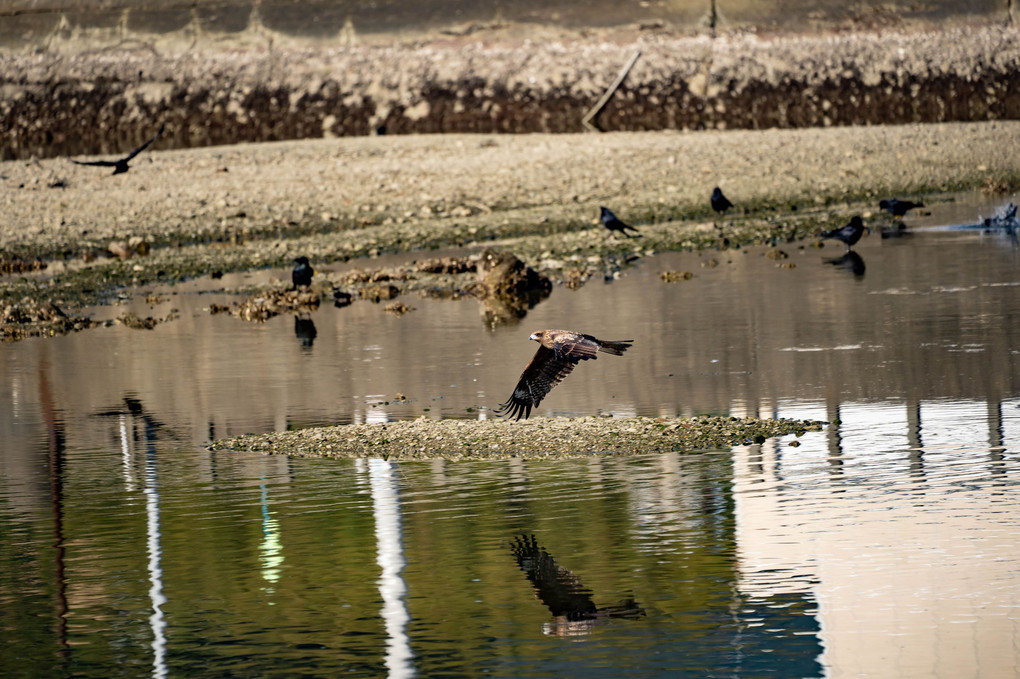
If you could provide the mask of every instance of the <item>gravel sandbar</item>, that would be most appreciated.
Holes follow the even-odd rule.
[[[456,460],[478,460],[520,457],[532,459],[582,457],[598,454],[630,454],[718,449],[761,442],[769,438],[820,430],[825,423],[801,420],[741,418],[717,416],[667,419],[639,417],[619,418],[595,417],[571,418],[538,418],[515,422],[499,420],[433,420],[423,417],[409,421],[319,427],[293,431],[246,435],[217,441],[210,445],[211,450],[245,451],[306,457],[343,458],[379,457],[398,460],[442,458]]]

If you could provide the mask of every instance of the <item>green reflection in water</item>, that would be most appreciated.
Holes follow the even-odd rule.
[[[420,463],[395,465],[391,481],[400,521],[411,672],[421,676],[457,675],[536,676],[558,672],[610,677],[624,667],[634,676],[676,675],[703,676],[708,672],[811,676],[820,674],[815,603],[805,598],[750,600],[737,590],[731,460],[728,452],[552,462],[512,460],[494,463]],[[205,453],[164,446],[157,455],[160,486],[166,661],[170,676],[306,674],[385,675],[389,635],[381,615],[379,547],[369,466],[365,461],[295,460]],[[152,666],[144,501],[141,489],[125,484],[121,451],[91,450],[69,454],[60,506],[65,518],[68,664],[80,677],[147,673]],[[45,508],[19,513],[6,504],[1,512],[0,567],[3,589],[4,676],[41,676],[61,667],[55,621],[52,518]],[[552,568],[596,614],[587,618],[563,610],[519,557],[521,538],[555,564]],[[13,585],[18,571],[34,574]],[[144,464],[142,457],[128,457],[128,464]]]

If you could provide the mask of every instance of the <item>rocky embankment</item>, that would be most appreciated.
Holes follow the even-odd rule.
[[[589,37],[537,34],[534,40],[501,38],[498,32],[403,43],[254,49],[205,46],[164,54],[142,47],[73,52],[0,53],[0,130],[3,159],[120,152],[148,139],[161,122],[167,125],[161,149],[351,135],[457,132],[579,132],[583,119],[629,61],[638,55],[622,84],[591,123],[602,130],[653,130],[748,129],[1020,119],[1020,33],[1010,26],[984,25],[909,32],[890,31],[762,37],[749,33],[683,36],[657,29],[631,34],[600,33]]]

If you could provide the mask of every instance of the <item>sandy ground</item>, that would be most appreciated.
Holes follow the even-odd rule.
[[[136,158],[129,173],[112,177],[110,169],[78,166],[64,158],[0,163],[3,213],[0,217],[0,246],[6,255],[50,257],[106,248],[110,241],[138,236],[154,244],[222,239],[231,235],[268,233],[281,240],[314,233],[354,231],[414,222],[431,229],[487,215],[504,222],[594,220],[599,203],[612,206],[623,217],[642,222],[656,214],[708,214],[707,194],[718,184],[739,207],[761,204],[821,203],[898,193],[912,194],[981,185],[988,177],[1009,180],[1020,173],[1020,121],[982,123],[828,128],[800,130],[673,132],[554,135],[437,135],[347,138],[165,151],[155,149]]]

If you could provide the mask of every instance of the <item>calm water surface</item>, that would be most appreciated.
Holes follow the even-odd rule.
[[[620,676],[1020,677],[1020,267],[1016,243],[996,234],[938,228],[991,208],[964,202],[934,207],[912,237],[867,237],[856,247],[861,260],[837,262],[843,247],[780,246],[790,257],[777,262],[759,249],[649,257],[611,283],[593,282],[576,292],[559,288],[517,325],[488,329],[477,303],[404,299],[417,310],[398,318],[367,302],[251,325],[204,309],[231,298],[205,280],[161,292],[167,301],[151,306],[140,297],[99,314],[181,315],[149,333],[113,326],[66,337],[7,345],[0,352],[0,676]],[[723,451],[562,461],[392,463],[380,460],[324,461],[207,452],[207,440],[243,432],[414,417],[490,417],[535,349],[526,335],[543,327],[579,328],[608,339],[636,339],[632,352],[583,365],[542,404],[538,416],[723,414],[818,418],[838,423],[821,432]],[[691,271],[690,281],[663,283],[662,271]]]

